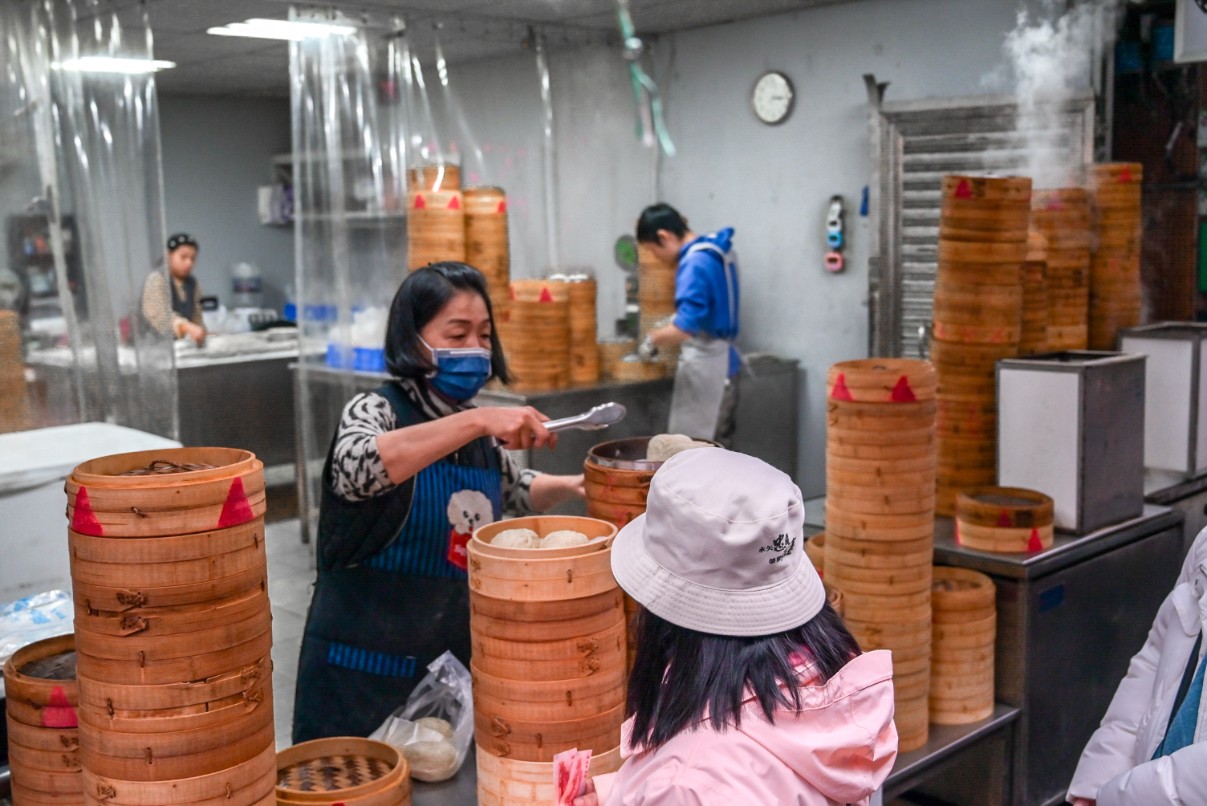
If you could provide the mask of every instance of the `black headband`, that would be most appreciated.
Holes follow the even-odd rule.
[[[198,244],[190,235],[183,233],[178,233],[169,237],[167,241],[167,248],[169,252],[173,251],[182,246],[192,246],[198,249]]]

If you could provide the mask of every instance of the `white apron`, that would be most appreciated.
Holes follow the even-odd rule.
[[[675,380],[668,429],[669,433],[686,435],[697,439],[714,440],[719,413],[728,374],[730,342],[722,339],[709,339],[694,337],[682,345]]]
[[[697,439],[714,440],[728,373],[731,341],[699,335],[691,338],[682,345],[675,381],[668,427],[669,433],[686,435]],[[736,306],[736,257],[732,249],[727,253],[709,242],[695,244],[687,253],[708,249],[721,257],[725,273],[731,322],[737,320],[733,313]]]

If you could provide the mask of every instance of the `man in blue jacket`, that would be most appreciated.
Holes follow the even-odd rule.
[[[648,333],[638,351],[648,361],[660,347],[682,345],[674,389],[668,431],[698,438],[715,439],[727,445],[732,437],[740,360],[733,343],[739,332],[739,285],[737,259],[732,245],[734,230],[729,228],[699,236],[690,230],[685,218],[671,206],[661,202],[646,208],[637,221],[636,236],[661,262],[677,263],[674,318],[672,322]]]

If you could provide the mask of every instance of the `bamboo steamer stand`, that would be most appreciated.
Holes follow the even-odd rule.
[[[275,788],[276,803],[280,806],[407,806],[413,801],[409,763],[397,749],[386,743],[355,737],[337,737],[307,741],[277,753],[275,771],[278,782]]]
[[[1090,268],[1089,323],[1088,346],[1095,350],[1116,350],[1118,330],[1140,325],[1143,299],[1140,266],[1142,235],[1142,218],[1141,195],[1143,167],[1140,163],[1105,163],[1090,166],[1090,190],[1093,219],[1094,249]]]
[[[3,667],[7,708],[8,753],[15,803],[39,806],[46,804],[84,804],[79,749],[78,713],[79,697],[74,672],[74,640],[70,634],[36,642],[17,651]]]
[[[938,379],[930,362],[902,359],[870,359],[833,364],[827,376],[828,410],[826,526],[822,550],[826,585],[838,592],[846,624],[864,649],[888,648],[894,652],[896,721],[902,750],[921,747],[928,737],[927,705],[930,643],[930,569],[932,564],[936,461],[934,433]]]
[[[988,576],[968,569],[934,567],[932,596],[933,618],[931,688],[929,698],[930,721],[935,724],[950,725],[966,724],[983,720],[992,715],[994,704],[994,654],[996,613],[995,588]]]
[[[497,522],[477,529],[468,546],[475,717],[480,803],[519,802],[539,784],[553,784],[553,755],[574,747],[599,751],[601,773],[619,767],[619,730],[623,717],[626,676],[626,635],[623,596],[611,573],[611,541],[617,530],[612,523],[589,517],[535,516]],[[576,530],[590,538],[587,545],[554,549],[515,549],[490,545],[490,540],[506,529],[532,528],[540,537],[557,530]]]
[[[510,289],[510,306],[496,322],[509,365],[514,377],[511,388],[524,390],[565,388],[570,382],[570,321],[569,292],[566,283],[530,279],[512,281]]]
[[[79,465],[67,480],[70,555],[76,614],[75,646],[78,654],[80,749],[86,802],[136,806],[204,803],[255,804],[273,802],[275,781],[271,664],[272,635],[263,526],[264,488],[262,465],[251,452],[220,448],[184,448],[106,456]]]
[[[936,474],[938,514],[952,515],[956,490],[965,484],[991,484],[995,480],[994,447],[996,438],[995,361],[1017,355],[1026,327],[1032,340],[1036,321],[1026,314],[1028,301],[1037,305],[1034,288],[1029,298],[1024,268],[1033,248],[1028,239],[1032,203],[1031,180],[1025,177],[996,177],[958,174],[943,176],[931,354],[937,374],[936,432],[938,439]]]

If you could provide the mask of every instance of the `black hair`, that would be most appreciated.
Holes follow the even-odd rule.
[[[423,378],[433,369],[430,354],[420,341],[420,332],[459,291],[470,291],[479,295],[485,302],[492,329],[492,376],[507,384],[510,377],[493,315],[493,311],[484,276],[474,267],[458,261],[443,261],[430,264],[411,273],[401,285],[391,304],[384,347],[387,369],[396,378]]]
[[[183,246],[190,246],[199,251],[199,247],[195,239],[185,233],[175,233],[167,239],[167,251],[172,252]]]
[[[644,609],[638,614],[636,654],[627,692],[626,717],[634,717],[632,740],[654,750],[685,730],[709,721],[718,732],[740,724],[742,705],[748,687],[768,720],[773,722],[777,705],[797,711],[802,708],[795,654],[812,663],[821,682],[826,682],[862,650],[831,606],[825,602],[821,611],[805,624],[782,633],[753,637],[732,637],[704,633],[678,626]]]
[[[674,208],[665,203],[657,203],[644,209],[640,215],[636,227],[636,238],[638,242],[647,243],[659,243],[658,230],[666,230],[681,239],[688,230],[687,220]]]

